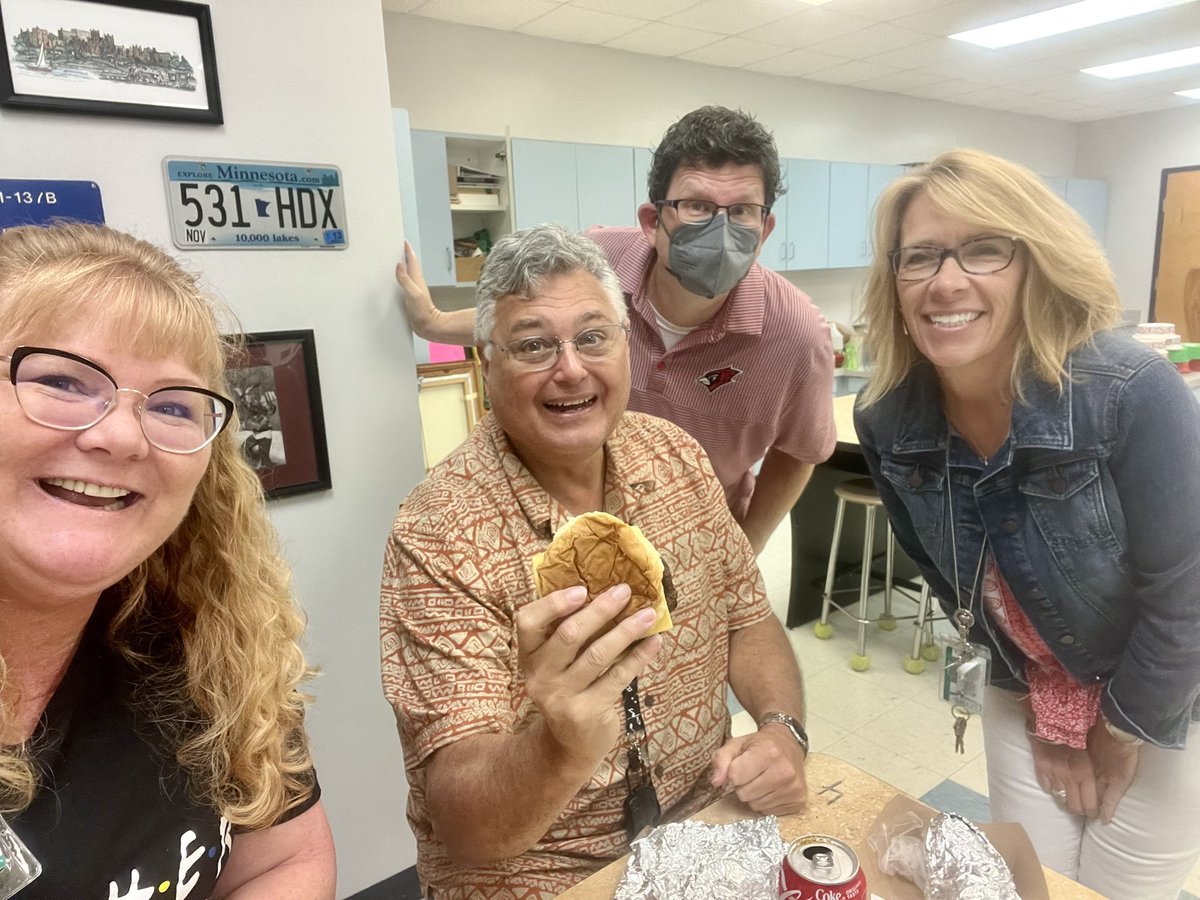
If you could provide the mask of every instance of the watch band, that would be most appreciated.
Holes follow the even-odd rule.
[[[793,717],[782,712],[772,711],[764,714],[758,721],[758,728],[768,724],[779,724],[787,727],[807,755],[809,751],[809,739],[803,726]]]
[[[1144,740],[1138,736],[1114,725],[1101,715],[1102,720],[1107,731],[1114,739],[1120,743],[1134,746],[1143,744]]]

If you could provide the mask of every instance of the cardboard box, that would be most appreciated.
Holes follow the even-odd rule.
[[[456,282],[474,282],[478,280],[485,257],[481,255],[465,257],[455,257]]]

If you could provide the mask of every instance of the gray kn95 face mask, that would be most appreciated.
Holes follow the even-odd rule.
[[[668,269],[688,291],[710,299],[729,291],[746,275],[755,258],[760,235],[758,231],[731,223],[725,215],[719,214],[705,224],[679,224],[669,236],[670,245]]]

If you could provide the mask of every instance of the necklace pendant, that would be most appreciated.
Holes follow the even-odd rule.
[[[968,631],[975,624],[975,617],[968,609],[959,607],[954,613],[953,617],[955,623],[959,630],[963,632]]]

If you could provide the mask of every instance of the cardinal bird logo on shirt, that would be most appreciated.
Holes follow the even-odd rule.
[[[698,382],[705,386],[710,393],[714,391],[718,388],[731,383],[741,374],[742,370],[726,366],[719,369],[715,369],[705,373],[698,378]]]

